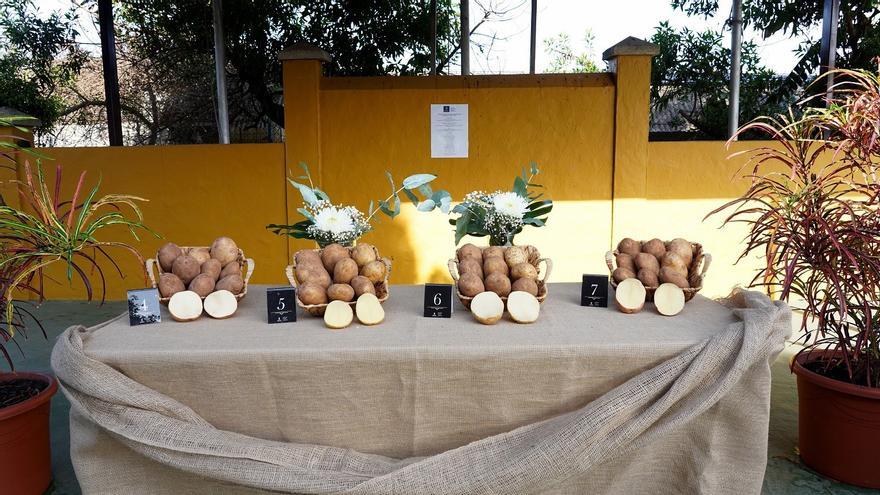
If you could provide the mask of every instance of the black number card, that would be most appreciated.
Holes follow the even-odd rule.
[[[268,324],[296,322],[296,304],[295,299],[296,297],[295,288],[291,287],[280,287],[276,288],[271,288],[267,289],[267,300]]]
[[[452,302],[453,286],[448,284],[425,284],[424,317],[435,318],[450,318],[452,313]]]
[[[159,294],[157,288],[144,288],[146,289],[129,290],[127,294],[130,325],[132,326],[155,323],[161,322],[161,314],[159,300]]]
[[[608,307],[608,293],[609,281],[608,276],[602,275],[593,275],[585,274],[583,278],[581,294],[581,305],[591,307]]]

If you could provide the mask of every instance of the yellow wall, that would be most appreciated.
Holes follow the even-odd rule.
[[[44,163],[44,169],[53,179],[56,162],[64,166],[63,193],[66,198],[71,195],[80,171],[88,171],[86,185],[91,186],[101,179],[100,194],[130,194],[150,199],[142,205],[146,224],[162,235],[163,240],[144,233],[141,242],[133,241],[124,228],[100,233],[99,241],[130,240],[144,257],[154,257],[158,247],[167,240],[186,246],[208,245],[216,236],[227,235],[236,240],[247,256],[256,259],[256,269],[252,281],[258,283],[283,283],[286,258],[286,239],[269,233],[265,228],[266,223],[284,222],[286,218],[284,176],[283,144],[244,145],[201,145],[101,148],[46,148],[40,150],[56,159]],[[124,281],[104,262],[109,299],[123,299],[127,289],[143,287],[142,271],[134,257],[116,249],[126,277]],[[48,273],[55,281],[47,285],[47,296],[51,298],[83,298],[86,292],[76,277],[72,285],[67,282],[65,266],[56,266]]]

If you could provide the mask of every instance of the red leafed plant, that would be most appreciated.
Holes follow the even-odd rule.
[[[759,119],[744,126],[737,132],[758,131],[770,137],[774,143],[745,152],[752,155],[740,173],[751,180],[751,186],[742,196],[720,207],[706,216],[733,209],[723,223],[745,223],[749,229],[741,259],[750,253],[762,254],[766,263],[750,283],[804,311],[801,327],[806,352],[824,350],[811,354],[808,367],[813,371],[843,381],[871,387],[880,387],[880,185],[877,180],[880,160],[880,79],[877,74],[865,71],[838,70],[833,72],[840,82],[834,86],[835,97],[825,109],[804,104],[802,117],[796,118],[792,115]]]

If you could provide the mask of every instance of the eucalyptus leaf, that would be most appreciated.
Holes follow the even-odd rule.
[[[418,197],[412,192],[408,189],[404,189],[403,191],[408,198],[413,204],[413,205],[417,205],[420,201]]]
[[[532,175],[536,175],[539,174],[539,170],[538,166],[536,162],[530,162],[531,173]]]
[[[514,183],[513,188],[513,192],[523,197],[527,197],[528,194],[526,182],[520,177],[516,177]]]
[[[390,184],[392,195],[396,194],[396,189],[394,181],[392,175],[389,171],[385,171],[385,174]]]
[[[299,183],[291,179],[288,179],[288,182],[297,189],[298,189],[303,199],[306,204],[312,205],[318,202],[318,198],[316,194],[313,189],[308,186]]]
[[[441,198],[440,205],[440,209],[442,213],[447,214],[449,213],[451,204],[451,196],[447,195]]]
[[[418,187],[419,192],[424,196],[424,197],[429,198],[433,195],[433,191],[431,187],[427,184],[423,184]]]
[[[467,235],[470,218],[471,215],[469,210],[465,210],[457,220],[455,231],[455,245],[458,245],[465,235]]]
[[[417,210],[421,212],[430,212],[435,208],[436,204],[432,199],[427,199],[418,204]]]
[[[312,223],[316,222],[314,218],[309,211],[304,208],[297,208],[297,211],[310,221]]]
[[[427,184],[437,178],[436,176],[431,174],[415,174],[405,178],[403,182],[403,187],[410,190],[417,188],[420,186]]]

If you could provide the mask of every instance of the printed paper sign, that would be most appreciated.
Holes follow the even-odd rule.
[[[468,104],[431,104],[431,158],[468,158]]]

